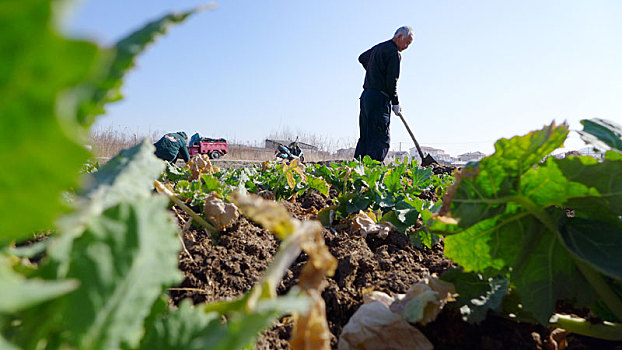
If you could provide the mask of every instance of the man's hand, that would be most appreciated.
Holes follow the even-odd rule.
[[[393,104],[392,109],[396,116],[397,115],[399,116],[401,113],[401,108],[399,104],[398,105],[394,105]]]

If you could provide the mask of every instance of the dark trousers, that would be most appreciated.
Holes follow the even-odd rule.
[[[390,144],[390,137],[389,133],[391,106],[390,99],[380,91],[368,89],[364,90],[360,98],[360,111],[359,120],[360,136],[357,143],[354,157],[357,158],[368,155],[373,159],[382,162],[385,158],[388,152]]]

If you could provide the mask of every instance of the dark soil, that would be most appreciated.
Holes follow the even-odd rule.
[[[442,255],[442,243],[436,244],[432,249],[412,247],[407,236],[393,231],[384,240],[374,236],[363,237],[350,234],[346,224],[339,224],[324,230],[325,243],[338,261],[338,266],[335,275],[328,279],[328,285],[322,293],[326,303],[328,323],[332,334],[332,346],[336,349],[339,334],[352,315],[362,303],[364,294],[373,290],[382,291],[390,294],[403,293],[414,283],[433,273],[441,274],[454,264]],[[278,239],[257,225],[241,217],[235,225],[215,238],[211,238],[200,229],[194,228],[184,234],[185,249],[180,252],[179,267],[186,277],[179,288],[172,288],[170,294],[173,302],[177,303],[184,298],[190,298],[196,303],[213,301],[238,296],[250,290],[269,264],[279,245]],[[551,330],[540,326],[515,322],[491,315],[481,324],[477,326],[463,322],[457,311],[446,308],[434,322],[420,328],[437,349],[543,349],[541,343],[548,338]],[[288,341],[293,325],[290,317],[284,317],[258,338],[257,349],[289,349]],[[291,214],[300,219],[313,219],[318,210],[330,204],[329,200],[317,193],[309,193],[291,202],[283,202]],[[622,349],[622,345],[609,342],[594,341],[583,337],[570,336],[567,349]],[[277,290],[279,294],[283,294],[296,284],[299,273],[308,258],[306,254],[302,253],[286,273]]]

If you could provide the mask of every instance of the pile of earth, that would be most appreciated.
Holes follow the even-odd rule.
[[[444,256],[442,243],[434,245],[432,249],[413,247],[406,235],[393,231],[384,240],[372,235],[365,237],[350,233],[348,225],[343,224],[323,231],[325,242],[338,262],[338,267],[333,277],[328,278],[328,285],[322,293],[326,306],[328,323],[332,334],[331,345],[336,350],[338,337],[344,326],[363,301],[363,295],[371,291],[381,291],[390,294],[405,293],[412,284],[434,273],[440,274],[455,264]],[[179,267],[186,277],[180,286],[171,289],[170,295],[174,303],[178,303],[185,298],[190,298],[196,303],[209,302],[238,296],[250,290],[270,263],[273,256],[278,251],[279,242],[274,235],[242,216],[234,226],[214,237],[207,235],[203,230],[194,228],[185,232],[183,238],[185,247],[179,254]],[[492,315],[479,325],[474,325],[464,322],[456,310],[445,308],[434,322],[419,328],[438,349],[546,349],[551,330],[541,326],[516,322]],[[292,202],[282,202],[293,216],[303,220],[314,219],[318,210],[332,204],[331,200],[311,191]],[[293,325],[290,317],[282,317],[275,325],[260,336],[256,349],[289,349],[288,341]],[[622,349],[621,343],[603,342],[584,337],[570,335],[566,349],[600,349],[609,348]],[[278,294],[285,294],[296,282],[302,267],[309,257],[302,252],[286,273],[278,288]],[[177,211],[181,226],[185,218]]]

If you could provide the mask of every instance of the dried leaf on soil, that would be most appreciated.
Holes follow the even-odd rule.
[[[239,216],[237,208],[233,203],[226,203],[220,198],[216,192],[212,192],[205,198],[204,213],[209,222],[215,226],[217,230],[222,231],[233,225],[235,223]]]
[[[430,350],[434,348],[430,342],[418,329],[411,325],[400,315],[389,310],[389,303],[394,299],[384,293],[375,292],[365,297],[365,302],[353,315],[343,329],[339,339],[338,350],[373,349],[393,349],[398,350],[405,349]]]
[[[410,322],[424,325],[434,320],[448,301],[454,301],[455,289],[454,284],[432,277],[429,279],[425,279],[421,282],[414,283],[405,294],[399,294],[395,296],[395,300],[390,307],[391,311],[401,314],[404,318]]]
[[[386,238],[389,232],[396,229],[394,225],[389,222],[385,222],[377,223],[366,213],[359,211],[359,213],[353,216],[352,219],[351,232],[353,233],[359,231],[362,236],[365,237],[369,234],[377,234],[381,238]]]
[[[211,174],[217,172],[218,168],[212,165],[211,161],[209,159],[208,155],[204,154],[194,156],[188,163],[187,166],[191,171],[191,175],[189,179],[190,181],[195,180],[199,178],[201,174]]]
[[[413,284],[406,294],[398,294],[392,297],[385,293],[376,291],[365,296],[365,303],[355,313],[342,331],[339,343],[339,350],[357,349],[361,348],[370,349],[433,349],[432,345],[425,336],[409,323],[419,323],[423,325],[434,320],[440,311],[448,301],[452,301],[455,293],[453,284],[432,277]]]
[[[238,191],[231,194],[230,200],[236,204],[242,213],[279,237],[282,241],[279,251],[262,277],[257,283],[251,292],[246,304],[249,310],[254,310],[260,298],[266,297],[271,298],[276,297],[276,287],[285,272],[299,255],[304,241],[312,242],[317,234],[321,233],[322,227],[318,221],[301,221],[291,217],[284,206],[273,201],[265,200],[257,196],[253,196],[243,192]]]

